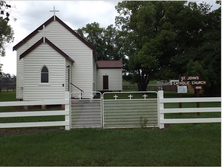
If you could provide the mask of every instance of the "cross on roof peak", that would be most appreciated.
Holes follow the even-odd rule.
[[[54,13],[54,22],[56,20],[55,17],[55,12],[59,12],[59,10],[55,10],[55,6],[53,6],[53,10],[51,10],[49,11]]]

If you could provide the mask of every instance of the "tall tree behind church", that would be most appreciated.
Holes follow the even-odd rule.
[[[203,18],[201,21],[202,25],[201,32],[199,29],[199,33],[196,33],[196,40],[198,35],[199,37],[198,45],[194,48],[190,48],[191,53],[189,54],[191,55],[189,60],[187,60],[187,64],[186,75],[194,75],[198,74],[201,76],[201,80],[206,80],[207,84],[204,87],[204,94],[210,96],[221,96],[221,7],[213,11],[212,11],[210,6],[204,3],[198,7],[201,14]],[[198,9],[193,9],[194,11]],[[197,25],[197,19],[196,21]]]
[[[210,12],[210,6],[205,3],[198,4],[195,2],[188,3],[184,2],[161,1],[157,2],[151,1],[137,2],[127,1],[123,1],[116,6],[116,9],[119,14],[116,18],[116,25],[121,28],[124,39],[124,49],[127,56],[129,57],[128,72],[138,84],[138,90],[146,90],[148,84],[151,79],[169,79],[178,78],[178,74],[188,74],[196,75],[198,70],[194,70],[197,64],[199,64],[199,72],[202,67],[204,72],[199,74],[205,77],[200,79],[206,79],[211,88],[212,84],[207,77],[212,79],[212,77],[220,68],[220,54],[218,54],[220,51],[220,9],[215,12]],[[210,59],[214,59],[210,66],[206,64]],[[216,80],[215,85],[219,80],[214,77]],[[196,64],[192,64],[193,61]]]
[[[158,77],[164,79],[170,76],[173,76],[174,74],[170,69],[170,65],[172,56],[176,54],[175,45],[176,45],[175,40],[177,36],[177,32],[175,31],[174,26],[178,21],[177,16],[181,14],[181,11],[183,11],[185,2],[173,2],[167,1],[163,2],[145,1],[123,1],[116,6],[116,9],[119,14],[116,18],[116,25],[121,28],[124,39],[124,49],[126,54],[129,58],[129,62],[128,66],[129,70],[129,74],[133,76],[134,81],[138,83],[138,90],[146,90],[148,84],[150,80]]]
[[[79,29],[77,29],[77,33],[84,38],[91,44],[95,47],[97,54],[98,60],[120,60],[123,56],[121,51],[121,47],[122,43],[120,42],[120,38],[118,30],[112,25],[110,25],[106,28],[104,28],[100,27],[99,23],[93,22],[95,23],[87,24],[86,26]]]

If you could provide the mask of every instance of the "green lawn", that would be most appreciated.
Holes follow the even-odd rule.
[[[157,128],[141,129],[73,129],[69,131],[59,130],[59,128],[53,128],[50,131],[46,130],[39,132],[32,128],[11,130],[16,132],[10,135],[0,128],[0,165],[3,166],[128,166],[132,165],[137,166],[221,166],[221,123],[211,123],[209,124],[179,124],[167,126],[161,130]],[[15,93],[10,95],[0,93],[1,102],[5,96],[9,101],[15,99]],[[178,94],[165,92],[164,97],[177,97]],[[168,117],[181,117],[179,114],[173,115],[164,114]],[[166,107],[177,107],[178,104],[170,104]],[[201,103],[201,106],[209,106],[209,103]],[[190,117],[192,116],[183,114],[182,117]],[[219,118],[221,113],[212,113],[217,115]],[[188,107],[193,104],[182,104]],[[214,106],[220,106],[220,103],[215,103]],[[20,131],[25,133],[16,134]],[[27,134],[26,130],[32,132]],[[183,95],[188,97],[190,95]]]
[[[2,143],[0,146],[0,164],[3,166],[85,166],[130,166],[128,165],[144,166],[220,166],[221,160],[221,129],[220,124],[206,124],[200,125],[196,125],[176,126],[172,126],[163,130],[155,129],[115,129],[111,130],[97,129],[75,129],[68,131],[60,130],[56,130],[44,132],[38,132],[30,134],[20,134],[7,136],[3,135],[0,136],[0,142]]]
[[[152,80],[151,82],[150,80],[148,86],[157,86],[157,80]],[[132,85],[137,86],[137,84],[135,83],[131,83],[128,81],[123,81],[123,85]]]
[[[138,85],[135,83],[131,83],[128,81],[123,81],[123,91],[138,91]],[[149,82],[148,86],[157,86],[157,80],[153,80]]]
[[[0,102],[3,101],[16,101],[16,93],[14,92],[0,92]]]
[[[148,86],[157,86],[157,80],[153,80],[149,82]]]

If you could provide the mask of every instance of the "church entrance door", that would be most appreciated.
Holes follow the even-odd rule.
[[[103,90],[108,90],[109,89],[108,84],[108,75],[104,75],[103,78]]]

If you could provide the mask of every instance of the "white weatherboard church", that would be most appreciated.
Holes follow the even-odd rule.
[[[73,92],[84,91],[83,98],[92,98],[92,91],[111,91],[115,90],[122,91],[122,61],[97,61],[96,51],[94,47],[92,46],[55,15],[56,10],[53,9],[54,15],[12,48],[17,51],[17,72],[16,95],[16,99],[31,100],[60,99],[65,97],[65,91]]]

